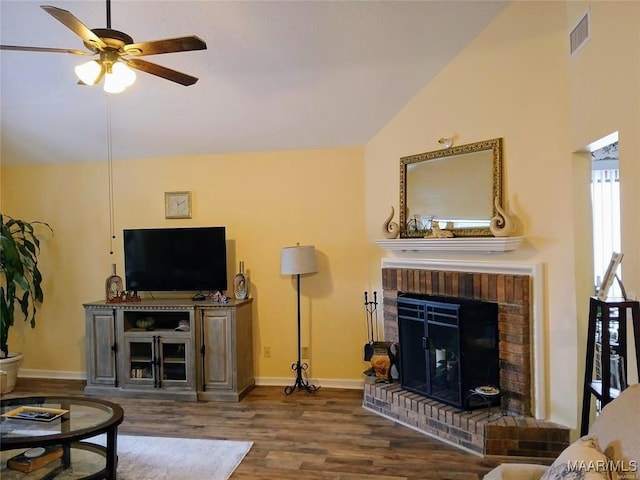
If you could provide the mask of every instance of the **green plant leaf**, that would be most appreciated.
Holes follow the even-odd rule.
[[[9,328],[14,324],[14,319],[18,312],[16,302],[20,305],[20,312],[25,322],[29,322],[31,327],[35,327],[37,306],[43,302],[44,296],[41,285],[43,280],[38,264],[38,256],[40,252],[40,241],[36,234],[35,226],[41,225],[54,232],[49,224],[37,221],[33,222],[28,222],[0,214],[0,291],[1,295],[0,312],[0,350],[8,355],[8,348],[7,344]]]

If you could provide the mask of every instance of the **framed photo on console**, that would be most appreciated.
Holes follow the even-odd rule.
[[[597,292],[597,298],[602,301],[606,300],[608,296],[608,293],[612,285],[614,278],[617,278],[616,273],[623,257],[623,253],[612,252],[612,257],[603,277]],[[626,294],[620,280],[618,279],[623,296],[626,300]]]

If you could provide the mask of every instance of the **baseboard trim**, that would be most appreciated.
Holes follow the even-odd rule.
[[[19,378],[30,378],[76,380],[86,380],[86,372],[68,371],[54,371],[35,369],[28,369],[20,368],[18,375]]]
[[[337,379],[319,378],[317,379],[309,379],[309,383],[319,387],[364,390],[364,380],[346,379]],[[256,377],[255,381],[256,385],[265,386],[287,386],[295,384],[295,378],[291,377]]]
[[[18,378],[34,378],[49,379],[72,380],[86,380],[86,372],[62,371],[54,371],[34,369],[19,369]],[[319,387],[362,390],[364,387],[364,380],[348,379],[339,379],[319,378],[317,379],[310,379],[309,382]],[[291,377],[255,377],[255,384],[262,386],[283,386],[293,385],[295,378]]]

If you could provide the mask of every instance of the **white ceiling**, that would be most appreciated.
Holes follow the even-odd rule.
[[[208,50],[149,56],[147,60],[199,77],[197,84],[186,87],[140,72],[136,83],[122,94],[106,96],[101,87],[77,86],[73,67],[89,58],[66,54],[1,51],[1,155],[6,164],[53,162],[103,161],[107,156],[107,110],[110,103],[113,159],[123,159],[222,153],[351,146],[365,144],[508,4],[504,1],[216,1],[111,1],[112,28],[125,32],[139,42],[195,34],[207,42]],[[1,44],[83,49],[81,39],[39,7],[42,1],[0,1]],[[51,5],[68,10],[90,28],[106,27],[105,1],[51,1]]]

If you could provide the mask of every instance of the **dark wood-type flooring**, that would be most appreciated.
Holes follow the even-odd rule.
[[[338,479],[342,480],[363,479],[408,479],[477,480],[505,459],[501,458],[482,458],[465,452],[362,409],[362,391],[322,388],[312,395],[302,390],[285,397],[282,387],[255,387],[241,402],[186,402],[117,398],[104,398],[122,405],[126,417],[118,431],[123,434],[254,441],[253,447],[232,476],[232,480],[255,479]],[[84,381],[19,379],[16,389],[4,398],[37,395],[83,395]]]

